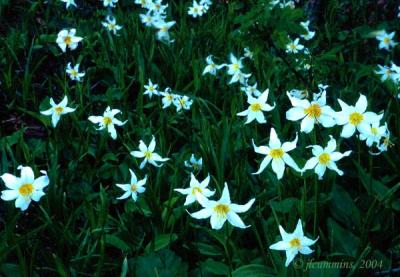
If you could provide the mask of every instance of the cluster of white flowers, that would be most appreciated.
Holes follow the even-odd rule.
[[[295,8],[295,2],[291,0],[272,0],[274,1],[270,2],[270,9],[273,9],[274,7],[278,7],[282,9],[286,7],[293,9]]]
[[[195,0],[193,0],[193,2],[192,6],[189,7],[188,14],[190,15],[194,18],[203,16],[206,12],[207,13],[211,5],[212,5],[212,1],[210,0],[201,0],[198,2]]]
[[[391,66],[390,67],[385,65],[377,65],[379,69],[374,72],[379,75],[380,75],[381,81],[384,82],[387,80],[390,80],[397,85],[400,84],[400,67],[395,64],[396,63],[391,62]],[[393,37],[394,39],[395,33],[396,32],[388,33],[386,31],[382,30],[383,31],[374,32],[376,33],[376,37],[375,37],[379,42],[379,49],[383,49],[389,51],[391,51],[398,43],[394,42]]]
[[[140,19],[143,24],[148,27],[152,27],[158,30],[156,36],[158,40],[163,41],[169,43],[171,43],[175,40],[171,40],[169,33],[169,29],[177,22],[173,21],[165,21],[166,17],[166,11],[168,4],[163,5],[161,0],[135,0],[135,4],[139,5],[143,8],[147,10],[147,12],[143,14],[140,14]]]
[[[148,83],[149,84],[144,86],[145,90],[144,95],[148,95],[151,99],[153,95],[157,96],[161,96],[162,98],[161,100],[163,105],[163,109],[165,109],[169,107],[173,104],[175,107],[177,112],[178,112],[182,110],[190,110],[192,103],[193,105],[193,100],[189,98],[189,97],[185,95],[181,95],[174,93],[173,94],[171,90],[168,86],[164,91],[162,91],[158,89],[158,84],[153,84],[153,82],[149,79]]]
[[[189,160],[185,160],[184,163],[185,167],[198,171],[200,171],[201,170],[203,165],[203,160],[201,156],[199,159],[196,159],[194,155],[194,154],[192,154]]]

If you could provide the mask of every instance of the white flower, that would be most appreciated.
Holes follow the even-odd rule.
[[[266,89],[258,98],[254,98],[251,94],[247,94],[248,98],[247,102],[248,102],[249,106],[247,110],[244,111],[237,114],[239,116],[247,116],[247,120],[245,124],[247,124],[251,122],[252,122],[255,118],[258,123],[263,124],[261,123],[266,123],[266,120],[263,112],[266,111],[270,111],[275,108],[275,102],[273,106],[271,106],[265,102],[268,100],[269,89]]]
[[[257,88],[257,82],[252,86],[251,86],[246,83],[245,86],[241,87],[241,91],[244,91],[247,95],[251,94],[249,95],[255,95],[253,96],[258,97],[262,94],[261,93]]]
[[[177,22],[173,21],[168,22],[162,21],[157,21],[153,23],[153,26],[158,29],[157,35],[156,35],[158,40],[164,41],[167,42],[173,42],[170,40],[169,29]]]
[[[175,105],[176,109],[177,113],[178,112],[183,109],[184,110],[190,110],[190,108],[193,102],[188,96],[184,96],[176,95],[175,96],[173,100],[173,104]]]
[[[103,114],[103,116],[91,116],[87,119],[95,124],[99,124],[99,128],[96,129],[98,130],[102,130],[106,128],[109,133],[114,141],[117,137],[117,134],[114,125],[121,126],[123,126],[127,121],[122,122],[114,117],[116,115],[121,112],[120,110],[116,109],[112,109],[108,106]]]
[[[384,152],[388,150],[388,147],[395,145],[390,141],[390,132],[386,127],[386,133],[382,136],[383,140],[382,141],[377,147],[380,152]]]
[[[153,94],[155,95],[159,95],[158,89],[157,91],[158,86],[157,84],[153,84],[150,78],[148,81],[148,85],[145,85],[144,88],[146,89],[144,93],[142,94],[147,95],[150,97],[148,98],[152,98]]]
[[[2,179],[8,189],[3,191],[0,198],[6,201],[11,201],[15,200],[15,207],[20,209],[24,212],[28,207],[32,200],[38,202],[42,196],[46,194],[42,191],[49,183],[49,179],[45,171],[41,171],[44,175],[39,177],[35,179],[34,174],[31,168],[27,167],[19,166],[18,169],[21,170],[21,175],[18,177],[8,173],[3,174],[0,178]]]
[[[118,31],[122,29],[122,26],[116,24],[116,19],[113,17],[108,15],[105,22],[102,22],[102,24],[107,30],[108,31],[112,32],[115,36],[116,35]]]
[[[252,60],[253,60],[253,51],[252,53],[248,47],[247,47],[245,48],[244,49],[244,57],[248,58]]]
[[[395,33],[396,32],[389,33],[389,34],[385,31],[381,31],[377,34],[376,38],[379,42],[379,49],[384,49],[389,51],[391,47],[393,47],[398,44],[393,41],[393,40]]]
[[[81,81],[81,78],[85,76],[85,73],[83,72],[79,72],[79,68],[80,64],[76,64],[73,68],[70,63],[67,64],[66,72],[70,78],[71,80]]]
[[[307,90],[303,90],[293,89],[287,93],[291,94],[290,95],[290,96],[295,98],[300,99],[300,100],[308,97],[308,92]]]
[[[200,219],[210,218],[211,228],[217,230],[221,229],[224,224],[226,220],[235,227],[241,228],[245,228],[250,227],[245,225],[237,213],[243,213],[250,209],[255,200],[256,199],[252,199],[244,205],[235,204],[231,203],[228,187],[225,182],[221,198],[217,201],[207,199],[203,196],[199,194],[197,195],[197,199],[203,208],[203,209],[197,212],[190,214],[193,218]]]
[[[299,43],[299,38],[294,39],[296,40],[290,42],[286,47],[286,52],[289,53],[293,53],[295,54],[304,49],[304,46],[300,44]]]
[[[271,128],[269,146],[261,146],[257,147],[254,143],[254,139],[252,141],[255,152],[261,154],[266,155],[261,164],[259,169],[255,174],[260,174],[268,165],[272,161],[272,169],[276,174],[278,179],[281,179],[283,176],[285,168],[285,164],[299,172],[301,172],[301,169],[297,165],[293,159],[286,153],[296,148],[298,137],[296,132],[296,138],[291,142],[286,142],[282,144],[276,133],[274,128]]]
[[[239,83],[243,85],[246,84],[251,75],[251,73],[247,74],[242,73],[244,72],[238,71],[240,72],[235,73],[232,77],[229,83],[230,84],[235,83],[239,81]]]
[[[201,157],[197,160],[194,155],[195,154],[192,154],[188,162],[186,159],[184,162],[185,167],[192,168],[195,170],[201,170],[203,162],[202,157]]]
[[[313,129],[315,123],[320,123],[326,128],[334,126],[336,122],[334,117],[335,113],[333,109],[326,104],[326,92],[322,92],[319,98],[315,96],[315,100],[310,103],[308,100],[304,99],[301,100],[291,96],[289,92],[286,92],[289,98],[293,107],[289,109],[286,113],[286,119],[293,121],[301,120],[301,132],[310,133]]]
[[[64,29],[58,33],[57,37],[56,42],[63,52],[67,52],[66,51],[67,46],[70,50],[74,50],[77,48],[78,44],[83,38],[81,37],[75,36],[76,32],[76,29],[72,29],[68,30]]]
[[[144,193],[146,189],[144,186],[147,180],[147,176],[146,175],[144,179],[138,181],[136,176],[133,170],[129,169],[131,175],[131,179],[129,184],[117,184],[115,185],[121,188],[121,189],[125,191],[123,195],[117,198],[117,199],[122,200],[120,199],[125,199],[131,196],[136,203],[138,196],[139,193]]]
[[[204,70],[202,74],[203,75],[207,74],[208,73],[212,75],[216,75],[217,71],[218,70],[223,67],[225,66],[225,64],[221,65],[217,65],[213,62],[212,57],[212,55],[209,55],[206,59],[207,65]]]
[[[230,57],[230,61],[231,63],[227,65],[228,69],[227,73],[230,75],[235,75],[241,73],[241,69],[243,68],[243,64],[242,63],[243,57],[242,57],[239,59],[237,59],[231,52]]]
[[[140,5],[141,5],[142,8],[149,8],[150,2],[152,2],[152,0],[135,0],[135,2],[133,3]]]
[[[381,139],[387,132],[387,126],[386,122],[385,125],[381,126],[379,121],[375,121],[375,122],[370,123],[367,130],[363,130],[363,132],[361,132],[359,136],[360,140],[365,140],[368,147],[370,147],[375,143],[378,145]]]
[[[391,67],[378,65],[379,69],[380,70],[374,71],[374,72],[379,75],[381,75],[381,81],[383,82],[389,79],[396,83],[398,83],[400,80],[400,67],[398,67],[395,63],[394,65],[393,61]]]
[[[165,14],[166,9],[168,6],[168,4],[164,5],[162,5],[162,0],[152,0],[154,1],[149,1],[149,3],[147,9],[150,11],[155,13],[156,14]]]
[[[210,181],[210,176],[208,175],[206,179],[204,179],[200,184],[193,174],[191,174],[190,187],[185,189],[173,189],[176,191],[184,195],[187,195],[186,198],[184,205],[189,205],[197,201],[198,196],[201,195],[205,197],[206,198],[213,196],[215,194],[215,190],[213,191],[209,190],[207,187]]]
[[[318,145],[311,145],[306,148],[312,148],[312,152],[314,156],[307,161],[303,169],[303,171],[311,169],[314,169],[314,172],[319,176],[317,177],[321,180],[327,168],[335,171],[341,176],[343,175],[343,171],[337,168],[336,162],[344,157],[349,156],[352,151],[347,151],[343,153],[335,152],[336,148],[336,140],[330,135],[330,139],[325,149]]]
[[[296,228],[293,233],[287,233],[280,224],[279,229],[282,240],[270,246],[269,248],[275,250],[281,250],[286,251],[286,261],[285,266],[288,267],[288,266],[299,252],[304,255],[312,254],[313,250],[311,250],[309,246],[313,245],[319,239],[313,240],[306,237],[303,232],[301,220],[299,218]]]
[[[67,96],[65,96],[62,101],[58,104],[54,102],[53,98],[50,98],[50,102],[51,108],[47,110],[43,111],[40,111],[41,114],[46,115],[51,115],[52,117],[52,124],[54,128],[55,128],[62,115],[73,112],[77,109],[68,107],[67,108],[68,100]]]
[[[67,9],[72,5],[76,7],[77,7],[76,2],[75,4],[75,0],[60,0],[65,3],[66,3],[66,7]]]
[[[157,21],[155,17],[154,16],[153,17],[151,12],[149,12],[145,14],[141,14],[139,15],[140,17],[141,22],[146,26],[149,27],[153,26],[153,24]]]
[[[195,18],[199,16],[200,18],[205,12],[205,10],[203,5],[200,5],[194,0],[192,5],[193,6],[189,7],[188,14]]]
[[[115,4],[119,1],[117,0],[99,0],[104,2],[103,3],[104,7],[115,7]]]
[[[160,92],[160,95],[163,96],[162,100],[163,106],[162,108],[164,109],[168,107],[173,103],[174,99],[177,95],[169,92],[172,90],[170,88],[166,88],[164,92]]]
[[[315,35],[315,31],[310,31],[309,29],[309,25],[310,21],[305,21],[307,22],[300,22],[300,24],[307,32],[308,33],[304,35],[300,35],[303,39],[307,40],[311,40]]]
[[[140,169],[143,169],[147,163],[147,162],[151,164],[156,167],[160,167],[164,164],[157,164],[157,162],[164,162],[170,159],[168,158],[162,158],[159,154],[155,153],[154,152],[156,144],[154,135],[153,137],[152,135],[152,139],[148,147],[146,146],[142,140],[140,140],[139,145],[139,151],[133,151],[129,154],[137,158],[144,158],[144,159],[140,165]]]
[[[341,137],[348,138],[352,136],[355,132],[357,128],[357,130],[362,133],[368,132],[369,124],[380,120],[384,114],[378,115],[372,112],[366,112],[367,106],[368,105],[366,97],[361,94],[355,106],[351,106],[346,104],[342,100],[338,99],[338,101],[343,111],[336,113],[336,121],[338,125],[344,125],[341,133]]]

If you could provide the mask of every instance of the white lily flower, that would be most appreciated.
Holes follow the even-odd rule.
[[[173,100],[173,104],[175,105],[176,109],[177,113],[178,112],[183,109],[184,110],[190,110],[190,108],[193,102],[188,96],[184,96],[176,95],[175,96]]]
[[[381,75],[381,81],[383,82],[387,80],[391,80],[396,83],[400,81],[400,71],[398,66],[393,63],[391,67],[385,66],[377,65],[379,68],[379,70],[374,71],[376,74]]]
[[[117,0],[101,0],[99,1],[103,1],[103,6],[106,7],[111,7],[111,8],[115,7],[115,4],[119,1]]]
[[[235,227],[241,228],[245,228],[250,227],[245,225],[237,213],[243,213],[249,210],[255,200],[254,198],[244,205],[242,205],[231,203],[228,186],[225,181],[224,187],[221,198],[218,201],[210,200],[199,194],[197,195],[197,199],[203,208],[203,209],[197,212],[190,214],[193,217],[197,219],[205,219],[210,217],[210,221],[212,229],[220,230],[226,221],[226,220]]]
[[[207,187],[210,181],[210,176],[208,175],[201,183],[197,180],[193,174],[191,174],[190,187],[185,189],[173,189],[176,191],[184,195],[187,195],[186,198],[184,205],[186,206],[191,204],[198,200],[199,195],[201,195],[205,197],[206,198],[213,196],[215,194],[215,190],[213,191],[209,190]]]
[[[144,8],[148,9],[150,5],[150,2],[152,2],[152,0],[135,0],[135,2],[134,3],[142,6],[140,7],[143,8]]]
[[[253,52],[249,50],[251,49],[247,48],[249,47],[245,47],[244,50],[244,57],[249,58],[251,60],[253,60]]]
[[[299,38],[294,39],[296,40],[290,42],[286,47],[286,52],[289,53],[293,53],[295,54],[304,49],[304,46],[300,44],[299,43]]]
[[[269,146],[261,146],[257,147],[254,143],[254,140],[252,140],[253,146],[256,153],[262,154],[266,156],[261,163],[258,171],[252,174],[260,174],[268,165],[272,160],[272,169],[276,174],[278,179],[281,179],[283,176],[285,168],[285,164],[297,171],[302,173],[302,171],[291,157],[286,153],[296,148],[298,137],[296,132],[296,138],[291,142],[286,142],[282,144],[276,133],[274,128],[271,128]]]
[[[169,29],[173,26],[174,26],[176,22],[174,21],[166,22],[162,20],[163,21],[157,21],[153,23],[153,26],[157,29],[158,29],[157,35],[156,35],[158,40],[169,42],[174,42],[170,40]]]
[[[195,154],[192,154],[188,162],[186,159],[184,162],[185,167],[189,168],[193,168],[195,170],[201,170],[203,163],[202,157],[201,157],[197,160],[194,155]]]
[[[273,250],[279,250],[286,251],[286,260],[285,265],[287,268],[290,264],[299,252],[304,255],[309,255],[314,251],[309,247],[314,244],[319,239],[312,240],[303,235],[304,233],[302,227],[301,219],[299,219],[296,228],[293,233],[287,233],[280,224],[279,229],[282,239],[283,240],[271,245],[269,248]]]
[[[343,111],[336,113],[336,121],[338,125],[344,125],[341,133],[341,137],[349,138],[355,133],[356,129],[361,133],[365,133],[368,132],[369,124],[377,121],[379,122],[384,114],[378,115],[372,112],[366,112],[367,106],[368,105],[366,97],[361,94],[355,106],[351,106],[346,104],[342,100],[338,99],[338,101]]]
[[[68,30],[64,29],[58,33],[57,37],[56,42],[63,52],[67,52],[66,51],[67,46],[70,50],[74,50],[77,48],[78,44],[83,38],[81,37],[75,36],[76,32],[76,29],[72,29]]]
[[[231,63],[227,65],[228,69],[227,73],[230,75],[235,75],[240,73],[243,67],[242,60],[245,58],[241,57],[240,59],[237,59],[231,52],[230,57],[230,61]]]
[[[390,140],[390,133],[389,129],[386,129],[386,132],[382,137],[383,140],[382,141],[377,147],[380,152],[385,152],[389,149],[387,148],[394,145]]]
[[[21,170],[21,175],[18,177],[8,173],[3,174],[0,178],[2,179],[8,189],[2,191],[1,198],[6,201],[11,201],[15,200],[15,207],[20,208],[23,212],[28,208],[32,200],[38,202],[45,194],[43,190],[49,183],[49,179],[45,171],[41,171],[41,173],[45,174],[35,179],[33,171],[31,167],[18,166],[18,170]]]
[[[286,119],[293,121],[301,120],[301,132],[309,133],[313,130],[316,123],[320,123],[326,128],[332,127],[336,124],[335,119],[335,111],[330,107],[326,103],[326,93],[325,91],[320,94],[320,97],[317,97],[314,93],[314,100],[310,102],[306,99],[301,100],[297,98],[291,96],[289,92],[286,93],[289,98],[293,107],[289,109],[286,113]]]
[[[369,124],[369,128],[368,129],[361,132],[359,136],[360,140],[365,140],[368,147],[370,147],[375,143],[378,145],[381,139],[387,132],[387,126],[386,122],[385,125],[381,126],[379,121],[376,121]]]
[[[188,15],[190,15],[194,18],[199,17],[201,17],[205,12],[204,6],[200,4],[200,5],[194,0],[192,5],[190,8],[189,6]]]
[[[232,77],[229,83],[230,84],[235,83],[239,81],[240,84],[245,85],[252,74],[250,73],[246,74],[240,71],[236,73],[232,76]]]
[[[306,90],[293,89],[288,92],[292,98],[293,97],[296,98],[300,100],[308,97],[308,91]]]
[[[275,107],[275,102],[272,107],[268,104],[266,102],[268,98],[269,93],[269,89],[266,89],[258,98],[254,98],[251,94],[247,94],[248,98],[247,102],[248,102],[249,106],[247,110],[244,111],[236,114],[239,116],[247,116],[247,120],[245,124],[247,124],[251,122],[252,122],[255,118],[257,122],[261,124],[266,123],[266,120],[263,112],[272,111]]]
[[[314,171],[318,176],[319,180],[321,180],[327,168],[331,170],[336,171],[338,175],[343,176],[343,171],[337,168],[336,162],[345,157],[349,156],[352,151],[347,151],[343,153],[335,152],[336,148],[337,148],[336,141],[331,135],[330,139],[325,149],[318,145],[311,145],[306,148],[312,148],[312,152],[314,156],[307,161],[303,169],[303,171],[311,169],[314,169]]]
[[[172,104],[174,100],[177,96],[176,94],[171,93],[171,89],[169,88],[167,88],[163,91],[165,92],[160,92],[160,95],[163,96],[162,101],[163,106],[162,108],[164,109],[168,107]]]
[[[136,202],[138,197],[139,192],[140,193],[144,193],[146,189],[144,186],[147,180],[147,176],[146,175],[144,179],[138,181],[136,176],[133,170],[129,169],[131,175],[131,179],[129,184],[117,184],[115,185],[121,188],[121,189],[125,191],[123,195],[117,198],[117,199],[121,200],[130,197]]]
[[[71,63],[68,63],[66,68],[66,72],[70,78],[71,80],[80,82],[82,77],[83,78],[85,75],[85,73],[83,72],[79,72],[79,68],[80,64],[76,64],[73,68],[71,65]]]
[[[379,49],[384,49],[390,51],[390,48],[398,44],[394,42],[393,39],[395,35],[395,32],[390,33],[386,33],[386,31],[381,31],[377,34],[376,38],[379,42]]]
[[[102,22],[103,27],[105,27],[107,31],[111,32],[115,35],[117,35],[117,32],[122,29],[122,26],[116,24],[116,19],[112,16],[110,16],[108,15],[105,22]]]
[[[145,90],[146,89],[144,93],[142,94],[147,95],[150,97],[148,98],[152,98],[153,94],[155,95],[159,95],[158,89],[157,91],[158,86],[157,84],[153,84],[150,78],[148,81],[148,85],[144,85]]]
[[[241,86],[241,91],[244,91],[248,96],[248,94],[253,95],[256,97],[258,97],[262,94],[261,93],[257,88],[257,82],[252,86],[247,84],[247,82],[242,88]]]
[[[71,5],[77,7],[77,3],[76,5],[75,0],[60,0],[66,4],[66,8],[68,9]]]
[[[168,4],[164,5],[162,5],[162,0],[152,0],[154,1],[149,1],[149,4],[147,8],[150,11],[156,14],[165,14],[166,10],[168,6]]]
[[[154,135],[153,137],[152,135],[152,139],[149,145],[150,146],[146,146],[144,142],[140,139],[139,146],[139,151],[133,151],[129,153],[136,158],[144,158],[144,159],[140,165],[140,169],[143,169],[147,163],[149,163],[156,167],[160,167],[164,164],[159,164],[156,162],[161,162],[161,163],[169,160],[169,158],[163,158],[158,154],[154,152],[156,144]]]
[[[77,108],[73,108],[67,107],[68,101],[68,99],[66,95],[58,105],[54,102],[53,98],[50,98],[50,102],[51,108],[47,110],[43,111],[40,111],[41,114],[49,116],[50,114],[52,117],[52,126],[55,128],[61,117],[61,115],[63,115],[74,112]]]
[[[212,59],[212,55],[209,55],[206,59],[207,65],[204,69],[202,75],[204,75],[208,73],[212,75],[216,75],[217,71],[218,70],[223,67],[227,65],[226,64],[218,65],[214,63]]]
[[[157,17],[153,16],[151,12],[147,12],[149,13],[139,15],[140,17],[141,22],[146,26],[149,27],[153,26],[154,23],[159,20]]]
[[[304,22],[300,22],[300,24],[307,32],[308,33],[304,35],[300,35],[303,39],[307,40],[311,40],[315,35],[315,31],[310,31],[309,29],[309,25],[310,21],[306,21]]]
[[[125,125],[127,121],[127,120],[123,122],[115,118],[115,115],[122,112],[120,110],[116,109],[112,109],[108,106],[103,114],[103,116],[91,116],[87,119],[95,124],[99,124],[99,128],[95,128],[98,130],[102,130],[106,128],[108,132],[114,140],[117,138],[117,133],[114,125],[121,126]]]

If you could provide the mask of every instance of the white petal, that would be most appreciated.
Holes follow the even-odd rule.
[[[339,176],[342,176],[344,174],[343,171],[338,168],[335,162],[331,161],[330,161],[327,166],[330,169],[336,171]]]
[[[300,238],[304,236],[302,225],[301,219],[299,219],[297,223],[296,227],[293,233],[293,234],[295,237],[299,237]]]
[[[291,142],[287,142],[283,143],[282,148],[285,151],[283,152],[288,152],[296,148],[296,146],[298,139],[298,135],[296,132],[296,136],[295,139]]]
[[[189,205],[193,203],[197,200],[195,196],[193,194],[189,193],[186,198],[184,205],[187,206],[185,205]]]
[[[261,146],[257,147],[254,143],[254,140],[252,140],[253,147],[255,152],[261,154],[268,155],[270,151],[270,149],[266,146]]]
[[[323,179],[322,178],[326,170],[326,166],[321,164],[318,164],[315,168],[315,172],[319,177],[319,179]]]
[[[244,229],[245,228],[249,227],[251,226],[246,226],[239,216],[234,212],[230,211],[229,213],[228,211],[227,218],[228,222],[232,224],[233,226]]]
[[[307,246],[304,246],[300,248],[299,251],[301,254],[307,255],[312,253],[314,251],[312,250]]]
[[[307,170],[315,168],[315,167],[318,163],[318,159],[315,157],[313,157],[309,159],[306,163],[302,170],[304,171]]]
[[[117,198],[119,200],[125,199],[129,197],[130,197],[131,193],[131,191],[126,191],[123,195]]]
[[[211,224],[212,229],[218,230],[221,229],[225,222],[227,218],[225,217],[219,216],[215,213],[214,212],[211,216],[210,222]]]
[[[293,248],[286,251],[286,260],[285,265],[287,268],[290,263],[291,263],[298,253],[298,250],[295,248]]]
[[[156,144],[154,135],[153,137],[152,135],[152,139],[149,145],[148,150],[148,151],[153,152],[155,148]]]
[[[285,251],[291,248],[290,247],[290,246],[288,242],[284,241],[280,241],[271,245],[270,246],[269,248],[273,250],[285,250]]]
[[[88,120],[95,124],[97,124],[103,122],[103,117],[101,116],[89,116]]]
[[[224,188],[222,192],[221,198],[220,198],[219,202],[225,204],[229,204],[231,203],[229,190],[226,181],[224,184]]]
[[[44,111],[40,111],[41,114],[46,115],[47,115],[47,116],[52,114],[53,112],[53,108],[51,108],[49,109]]]
[[[364,95],[360,94],[360,96],[358,100],[355,105],[356,108],[358,112],[363,113],[366,111],[368,103],[366,97]]]
[[[152,156],[152,160],[162,162],[168,161],[170,159],[168,158],[162,158],[159,154],[155,153],[153,153]]]
[[[349,138],[350,137],[355,133],[356,127],[354,125],[350,124],[345,124],[343,128],[340,136],[345,138]]]
[[[21,170],[21,182],[23,183],[27,183],[32,184],[34,181],[34,174],[32,168],[28,166],[26,167],[22,167],[24,166],[18,168],[22,169]]]
[[[295,162],[291,156],[285,153],[282,158],[285,163],[290,167],[294,169],[299,172],[301,172],[302,171]]]
[[[315,122],[315,118],[314,117],[306,116],[301,122],[301,131],[306,133],[310,133],[313,130]]]
[[[281,143],[278,137],[274,128],[271,128],[270,134],[269,147],[273,149],[279,148],[281,147]]]
[[[174,191],[176,191],[184,195],[192,194],[191,193],[192,189],[191,188],[187,188],[185,189],[174,189]]]
[[[258,171],[252,174],[260,174],[268,165],[272,159],[272,157],[270,156],[266,156],[263,160]]]
[[[42,191],[34,191],[31,196],[32,200],[36,201],[36,202],[40,201],[40,198],[46,194]]]
[[[282,178],[284,173],[285,165],[283,159],[279,158],[272,160],[272,168],[273,170],[277,175],[278,180]]]
[[[11,174],[7,173],[6,173],[1,176],[0,176],[5,184],[7,188],[12,189],[17,189],[19,187],[20,183],[20,178],[17,177]]]
[[[255,199],[253,198],[247,203],[243,205],[235,204],[231,204],[230,207],[231,210],[236,213],[243,213],[247,211],[248,211],[255,201]]]
[[[328,142],[327,147],[325,149],[326,152],[331,153],[335,150],[337,146],[336,144],[336,140],[332,137],[331,138]]]
[[[25,211],[28,207],[31,201],[31,199],[30,198],[26,198],[20,195],[16,200],[15,205],[16,208],[20,208],[23,211]]]
[[[2,190],[1,199],[2,199],[6,201],[10,201],[14,200],[18,198],[19,194],[18,190],[4,190],[3,192]]]
[[[33,183],[34,188],[37,190],[41,190],[45,187],[48,186],[49,182],[49,179],[47,175],[43,175],[45,176],[41,176],[36,179]]]
[[[147,147],[142,140],[140,140],[139,145],[139,150],[144,153],[144,152],[148,151],[148,148]]]
[[[143,158],[145,156],[143,152],[137,151],[134,151],[130,152],[131,155],[137,158]]]
[[[108,124],[107,127],[109,133],[111,137],[111,138],[115,140],[117,137],[116,128],[115,130],[114,124],[110,123],[112,124]]]
[[[295,107],[294,107],[290,109],[286,112],[286,119],[292,121],[296,121],[301,119],[305,117],[306,115],[303,108]]]
[[[200,219],[204,219],[210,217],[212,213],[212,210],[208,209],[203,209],[199,211],[194,213],[189,213],[193,218]]]

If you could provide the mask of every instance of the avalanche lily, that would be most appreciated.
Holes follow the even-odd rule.
[[[156,167],[160,167],[164,164],[159,164],[156,162],[161,162],[161,163],[166,161],[170,159],[168,158],[162,158],[159,154],[155,153],[154,152],[156,144],[154,135],[153,137],[152,135],[152,139],[149,145],[150,146],[146,146],[144,142],[140,139],[139,146],[139,151],[132,151],[130,154],[136,158],[144,158],[144,159],[140,165],[140,169],[143,169],[147,163],[149,163]]]
[[[125,191],[123,195],[117,198],[117,199],[122,200],[120,199],[125,199],[131,196],[136,203],[138,196],[139,193],[144,193],[146,189],[144,186],[147,180],[147,176],[146,175],[144,179],[138,181],[136,176],[133,170],[129,169],[131,175],[131,179],[129,184],[117,184],[115,185],[121,188],[121,189]]]
[[[76,32],[76,29],[72,29],[68,30],[64,29],[65,30],[60,31],[57,36],[56,42],[63,52],[67,52],[66,51],[67,46],[70,50],[74,50],[77,48],[78,44],[83,38],[81,37],[75,36]]]
[[[77,108],[73,108],[67,107],[68,101],[68,99],[66,95],[58,105],[54,102],[53,98],[50,98],[50,102],[51,108],[47,110],[43,111],[40,111],[41,114],[49,116],[51,115],[52,117],[52,126],[55,128],[61,117],[61,115],[63,115],[74,112]]]
[[[95,124],[99,124],[99,128],[96,129],[98,130],[102,130],[106,128],[109,133],[114,141],[117,137],[117,133],[114,125],[121,126],[125,125],[127,121],[127,120],[123,122],[115,118],[115,115],[122,112],[120,110],[116,109],[112,109],[108,106],[103,114],[103,116],[91,116],[87,119]]]
[[[184,162],[185,167],[189,168],[193,168],[195,170],[201,170],[203,162],[202,157],[201,157],[197,160],[194,155],[195,154],[192,154],[188,162],[186,159]]]
[[[71,80],[80,82],[82,77],[83,78],[85,75],[85,73],[83,72],[79,72],[79,68],[80,64],[76,64],[73,68],[70,63],[67,64],[66,72],[70,78]]]
[[[269,89],[267,89],[257,98],[253,97],[251,94],[247,94],[248,98],[247,102],[248,102],[249,106],[247,110],[244,111],[237,114],[239,116],[247,116],[247,120],[245,124],[247,124],[251,122],[252,122],[255,118],[258,123],[262,124],[267,122],[263,113],[265,110],[265,112],[270,111],[275,108],[275,102],[273,106],[271,106],[266,103],[269,93]]]
[[[184,205],[189,205],[193,203],[198,199],[199,195],[201,195],[206,198],[213,196],[215,194],[215,190],[213,191],[209,190],[207,187],[209,183],[210,179],[210,178],[209,174],[206,179],[204,179],[201,183],[197,180],[193,174],[191,174],[190,187],[185,189],[173,189],[176,191],[184,195],[187,195],[186,198]]]

